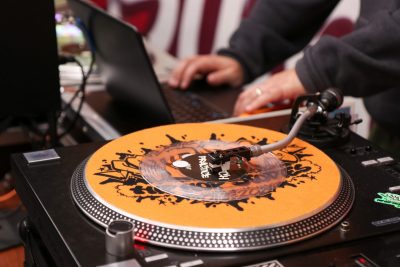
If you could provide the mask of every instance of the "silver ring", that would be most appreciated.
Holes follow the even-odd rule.
[[[256,96],[258,97],[262,95],[263,93],[263,92],[258,86],[255,90]]]

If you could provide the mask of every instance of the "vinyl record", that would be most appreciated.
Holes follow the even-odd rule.
[[[284,164],[271,153],[264,154],[258,157],[253,158],[248,162],[246,161],[235,164],[229,168],[215,173],[209,170],[208,166],[207,153],[217,150],[221,150],[238,147],[244,143],[228,142],[217,140],[201,140],[197,141],[182,142],[166,146],[159,150],[152,151],[144,156],[140,165],[140,171],[142,175],[150,184],[163,191],[171,194],[189,199],[214,202],[238,200],[265,195],[274,189],[286,179],[286,168]]]

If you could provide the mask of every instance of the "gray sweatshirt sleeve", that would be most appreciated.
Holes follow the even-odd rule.
[[[229,48],[220,50],[219,54],[231,56],[240,62],[245,72],[245,82],[249,81],[271,69],[284,60],[304,48],[319,29],[338,2],[340,0],[259,0],[253,8],[249,17],[243,20],[237,31],[233,35],[230,40]]]
[[[370,21],[362,21],[363,25],[351,33],[341,38],[336,38],[328,36],[324,36],[313,46],[305,50],[304,56],[296,65],[296,71],[300,79],[307,91],[311,92],[320,91],[330,87],[340,88],[346,95],[361,96],[366,96],[374,94],[387,89],[400,88],[400,10],[391,12],[386,10],[377,12]]]

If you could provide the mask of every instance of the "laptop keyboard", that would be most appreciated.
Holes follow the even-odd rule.
[[[180,91],[168,88],[163,88],[163,92],[166,97],[172,113],[174,117],[177,122],[200,122],[216,120],[226,118],[230,115],[220,110],[216,107],[209,103],[204,99],[197,95],[188,91]]]

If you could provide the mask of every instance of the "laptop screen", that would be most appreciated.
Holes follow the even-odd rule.
[[[89,45],[94,51],[96,58],[96,62],[106,82],[106,88],[110,95],[123,105],[128,105],[133,110],[137,111],[138,116],[145,116],[153,121],[153,125],[167,124],[174,122],[171,112],[161,91],[160,85],[155,74],[150,60],[143,43],[142,37],[133,26],[127,24],[111,16],[102,10],[83,0],[68,0],[69,5],[77,19],[78,26],[82,28],[87,37]]]

